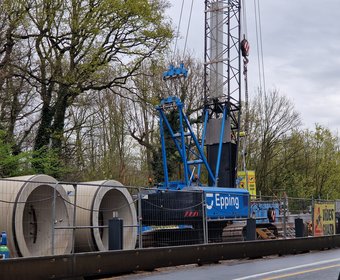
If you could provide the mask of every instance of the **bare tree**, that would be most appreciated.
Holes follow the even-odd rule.
[[[0,5],[0,98],[0,127],[6,134],[6,142],[12,144],[12,153],[17,154],[21,152],[23,143],[27,144],[31,131],[37,123],[35,116],[39,109],[39,103],[35,103],[35,91],[31,84],[27,81],[26,77],[22,75],[22,71],[17,68],[27,69],[30,64],[30,60],[28,58],[31,50],[25,46],[18,37],[23,31],[23,24],[26,12],[23,5],[23,1],[15,1],[3,0]]]
[[[280,187],[272,185],[275,181],[275,176],[280,176],[280,171],[284,166],[284,160],[282,156],[286,144],[284,140],[287,136],[291,135],[294,130],[298,130],[301,123],[300,116],[295,110],[293,105],[287,97],[280,95],[276,89],[268,93],[259,92],[253,99],[250,105],[250,123],[249,134],[248,157],[247,168],[255,168],[256,172],[258,188],[265,193],[271,193],[273,189]]]
[[[143,148],[142,150],[145,154],[145,165],[148,173],[144,176],[153,176],[162,171],[161,163],[158,120],[158,116],[155,107],[160,101],[163,98],[176,95],[184,102],[187,115],[191,118],[193,124],[196,125],[198,134],[200,129],[199,120],[203,103],[203,64],[189,55],[183,59],[185,66],[190,69],[187,79],[178,79],[163,81],[162,74],[173,61],[168,61],[165,59],[158,59],[157,62],[153,61],[147,61],[142,67],[143,74],[134,79],[136,94],[134,100],[130,102],[133,104],[129,107],[134,109],[130,111],[129,126],[130,134]],[[179,57],[174,60],[179,61],[177,67],[181,61]],[[170,170],[171,173],[177,173],[177,170]],[[174,166],[178,166],[178,162],[174,162]]]

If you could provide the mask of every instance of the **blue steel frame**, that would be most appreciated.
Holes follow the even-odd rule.
[[[159,122],[160,126],[160,134],[161,138],[162,154],[164,177],[164,183],[163,187],[170,188],[181,189],[192,184],[192,171],[190,167],[192,165],[197,166],[197,175],[199,180],[201,173],[201,166],[204,165],[213,184],[213,186],[217,186],[222,150],[222,146],[225,122],[227,115],[227,110],[226,105],[223,109],[223,117],[220,134],[219,143],[218,155],[215,174],[213,172],[204,153],[204,144],[207,125],[209,118],[209,110],[207,107],[204,111],[204,118],[202,140],[200,144],[194,133],[188,118],[183,111],[183,104],[179,98],[175,96],[171,96],[162,100],[160,104],[156,108],[159,114],[160,118]],[[165,128],[168,131],[170,136],[174,143],[182,161],[184,170],[184,182],[169,182],[169,175],[167,163],[166,145],[165,136]],[[179,123],[179,131],[175,133],[167,117],[166,110],[177,111]],[[196,157],[191,160],[192,156]],[[185,138],[189,138],[187,142]],[[193,144],[193,146],[187,144]]]
[[[220,166],[221,159],[222,153],[222,146],[224,133],[226,116],[227,116],[227,108],[225,105],[223,108],[223,115],[221,125],[220,135],[219,142],[218,154],[216,167],[215,176],[216,180],[214,181],[215,185],[213,186],[217,187],[218,182],[218,178]]]

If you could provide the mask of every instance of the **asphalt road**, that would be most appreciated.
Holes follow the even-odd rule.
[[[160,280],[174,279],[189,280],[249,280],[264,279],[268,280],[273,279],[295,279],[304,280],[308,279],[325,280],[340,280],[340,249],[334,249],[332,250],[320,251],[303,254],[284,256],[280,257],[276,256],[250,260],[242,260],[224,261],[218,264],[200,266],[192,265],[158,269],[152,272],[139,272],[124,276],[109,278],[116,280],[130,280],[137,279]]]

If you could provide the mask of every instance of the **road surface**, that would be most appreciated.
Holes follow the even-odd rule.
[[[332,249],[334,250],[318,251],[304,254],[281,256],[283,257],[273,256],[259,259],[249,260],[242,260],[224,261],[217,264],[200,266],[194,265],[190,265],[158,269],[152,272],[138,272],[129,275],[110,278],[116,280],[133,280],[137,279],[154,280],[171,280],[175,279],[196,280],[250,280],[264,279],[268,280],[277,279],[285,279],[289,280],[296,279],[302,280],[313,279],[332,280],[330,279],[340,280],[339,276],[340,272],[340,249]]]

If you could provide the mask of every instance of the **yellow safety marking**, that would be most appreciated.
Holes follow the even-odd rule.
[[[285,278],[302,274],[304,274],[312,272],[324,270],[336,267],[340,267],[340,264],[336,264],[338,265],[334,265],[323,267],[317,268],[301,271],[293,273],[286,274],[272,277],[268,278],[264,278],[263,280],[269,280],[280,279]]]

